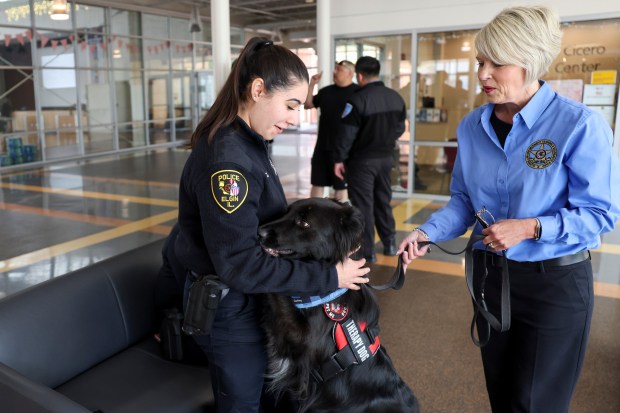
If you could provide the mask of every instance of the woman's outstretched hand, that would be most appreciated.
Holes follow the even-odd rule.
[[[412,231],[401,243],[398,248],[397,255],[401,255],[403,260],[403,268],[406,272],[407,267],[413,260],[426,254],[429,250],[430,246],[419,247],[417,242],[426,241],[430,241],[419,231]]]

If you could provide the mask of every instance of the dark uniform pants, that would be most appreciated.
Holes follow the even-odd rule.
[[[210,335],[194,336],[195,340],[207,356],[216,404],[216,413],[259,413],[260,409],[267,360],[264,336],[258,321],[259,314],[255,298],[230,289],[230,293],[221,301]],[[190,282],[188,277],[185,293],[186,297]]]
[[[351,203],[360,210],[364,217],[365,223],[362,246],[362,255],[367,258],[372,256],[374,252],[375,236],[375,224],[379,236],[384,245],[394,240],[395,236],[395,222],[390,203],[392,198],[391,179],[391,172],[394,160],[391,155],[386,157],[365,159],[352,159],[346,163],[346,176]]]
[[[501,334],[492,330],[490,341],[481,351],[487,387],[493,413],[567,413],[583,363],[589,334],[594,301],[592,268],[590,259],[578,263],[560,267],[543,267],[534,263],[509,264],[512,316],[510,330]],[[487,258],[488,277],[486,282],[485,295],[490,311],[498,317],[501,279],[501,267],[490,265]],[[484,255],[478,255],[475,261],[474,270],[478,285],[483,269]],[[480,329],[484,322],[480,316],[478,322],[478,334],[486,334]]]

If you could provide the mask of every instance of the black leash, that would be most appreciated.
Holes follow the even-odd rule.
[[[504,332],[510,329],[511,312],[510,301],[510,285],[508,267],[505,251],[502,251],[500,257],[502,269],[502,276],[500,306],[500,320],[488,311],[485,299],[485,284],[488,273],[485,256],[484,273],[480,287],[480,293],[477,297],[473,285],[473,244],[484,238],[484,235],[472,235],[464,249],[457,252],[450,251],[431,241],[422,241],[417,243],[419,248],[430,245],[434,246],[446,253],[452,255],[459,255],[465,252],[465,271],[467,287],[475,307],[470,329],[471,338],[474,344],[479,347],[485,346],[489,341],[491,328],[499,332]],[[383,291],[387,289],[400,290],[404,284],[405,274],[403,267],[402,255],[399,255],[398,264],[396,269],[390,280],[386,283],[378,285],[363,284],[376,291]],[[479,314],[486,320],[485,337],[476,339],[475,332]]]

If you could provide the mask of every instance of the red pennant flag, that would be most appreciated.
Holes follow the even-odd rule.
[[[29,28],[26,32],[26,36],[29,41],[33,40],[32,39],[32,30],[30,29]]]
[[[68,43],[67,39],[63,39],[62,38],[61,43],[64,48],[67,48],[68,44]]]
[[[85,50],[87,47],[87,43],[86,41],[82,41],[80,44],[81,50]]]
[[[152,53],[152,48],[153,47],[149,46],[147,48],[148,53]]]
[[[94,54],[96,51],[96,44],[91,44],[90,47],[90,51]]]
[[[118,39],[117,42],[119,50],[121,47],[122,49],[123,43],[122,39]]]
[[[53,50],[54,49],[57,47],[58,43],[58,41],[56,40],[51,40],[51,45]]]
[[[15,36],[19,43],[23,46],[24,44],[24,39],[23,34],[20,33]]]
[[[46,46],[49,40],[49,38],[43,35],[41,35],[41,48],[47,47]]]
[[[100,43],[99,45],[102,50],[106,50],[106,46],[107,47],[105,43]]]
[[[176,47],[176,53],[180,53],[181,47],[181,46],[177,44]]]
[[[188,50],[191,51],[193,50],[193,45],[191,42],[188,46]]]
[[[70,34],[68,37],[69,41],[72,43],[74,43],[74,38],[73,34]]]
[[[4,39],[4,41],[5,47],[9,47],[9,46],[11,42],[11,35],[9,34],[5,34]]]

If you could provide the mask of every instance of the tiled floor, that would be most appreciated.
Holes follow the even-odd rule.
[[[47,168],[0,174],[0,298],[35,284],[109,257],[166,235],[177,215],[178,180],[188,152],[183,149],[164,149],[74,163],[58,164]],[[416,261],[408,272],[408,279],[403,291],[381,293],[379,297],[382,309],[382,342],[389,350],[399,371],[419,397],[425,412],[489,412],[478,352],[469,339],[469,320],[471,309],[463,277],[463,259],[435,251],[429,256]],[[603,246],[592,253],[595,276],[596,303],[588,356],[570,413],[620,413],[620,248],[620,229],[605,236]],[[272,147],[273,158],[289,200],[309,196],[310,158],[315,138],[312,133],[280,135]],[[425,220],[443,202],[412,198],[394,201],[394,212],[400,237]],[[378,282],[393,273],[396,259],[382,256],[379,243],[377,247],[378,262],[373,266],[371,274]],[[467,241],[463,238],[445,244],[450,249],[460,249]]]

